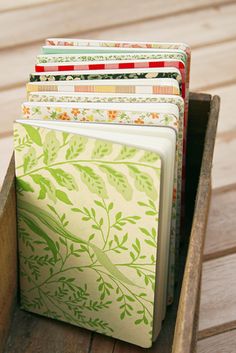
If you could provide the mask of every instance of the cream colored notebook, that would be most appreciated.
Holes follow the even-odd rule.
[[[160,330],[165,303],[170,233],[170,224],[175,161],[176,133],[172,128],[163,129],[156,127],[122,126],[102,124],[65,123],[53,121],[18,120],[14,125],[15,145],[18,229],[21,275],[21,306],[27,310],[64,321],[145,347],[150,347]],[[150,215],[146,207],[151,202],[157,213]]]

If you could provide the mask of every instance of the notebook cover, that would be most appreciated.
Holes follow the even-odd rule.
[[[51,92],[49,91],[58,92],[78,92],[111,93],[124,93],[131,94],[135,93],[140,94],[174,94],[177,96],[179,90],[172,86],[154,85],[137,85],[116,85],[112,84],[100,85],[93,85],[91,81],[88,80],[88,85],[82,85],[78,82],[72,81],[70,85],[63,83],[66,81],[50,81],[45,82],[31,82],[26,85],[26,89],[28,93],[31,92]]]
[[[182,163],[183,133],[183,101],[179,96],[176,101],[173,97],[167,98],[163,97],[160,101],[162,102],[175,104],[179,101],[178,106],[180,110],[180,119],[177,119],[174,115],[168,114],[136,112],[108,111],[105,115],[103,111],[95,110],[88,110],[75,108],[55,107],[50,106],[39,107],[39,106],[26,103],[22,104],[22,118],[27,119],[52,120],[72,121],[122,123],[125,124],[168,126],[174,128],[178,133],[177,137],[178,143],[176,153],[176,163],[177,167],[175,178],[173,196],[172,223],[171,230],[168,285],[167,304],[173,303],[175,278],[175,265],[177,264],[177,260],[179,248],[179,235],[180,220],[181,198]],[[102,102],[106,102],[110,99],[100,97],[92,101]],[[120,99],[120,102],[131,102],[127,99]],[[134,99],[134,102],[140,102],[145,100]],[[88,97],[85,97],[84,101],[91,101]],[[149,212],[153,212],[151,206],[149,211]]]
[[[145,347],[150,347],[152,343],[154,292],[155,283],[160,182],[161,162],[158,154],[129,146],[57,131],[16,123],[14,132],[15,146],[18,230],[20,267],[21,303],[23,309],[63,321]],[[152,205],[156,210],[152,215],[147,213],[148,209],[145,205]]]

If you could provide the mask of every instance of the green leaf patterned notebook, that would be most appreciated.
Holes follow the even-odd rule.
[[[17,195],[18,233],[19,239],[21,302],[22,307],[27,310],[64,321],[145,347],[150,347],[160,330],[162,321],[166,295],[170,230],[175,157],[176,135],[173,129],[152,127],[125,126],[100,124],[98,129],[97,124],[68,123],[22,120],[18,120],[14,127]]]

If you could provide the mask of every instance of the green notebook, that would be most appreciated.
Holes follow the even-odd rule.
[[[176,134],[173,129],[149,126],[134,126],[71,122],[18,120],[14,127],[17,194],[17,204],[20,268],[21,304],[24,309],[64,321],[145,347],[150,347],[160,331],[166,305],[166,300],[169,248],[176,147]]]

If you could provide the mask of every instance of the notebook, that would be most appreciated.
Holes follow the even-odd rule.
[[[174,294],[175,270],[175,264],[177,264],[180,238],[179,230],[180,226],[179,222],[180,220],[181,206],[182,170],[183,148],[183,136],[184,102],[182,98],[178,96],[162,95],[142,95],[124,94],[80,93],[66,93],[52,92],[46,95],[42,92],[34,92],[29,94],[29,101],[36,102],[101,102],[110,103],[114,102],[127,103],[144,103],[148,104],[153,103],[170,103],[176,105],[178,109],[173,112],[175,114],[152,113],[142,118],[125,120],[125,123],[132,123],[136,120],[135,124],[147,124],[165,126],[170,126],[176,130],[177,134],[177,147],[176,151],[178,155],[175,157],[178,162],[176,179],[177,186],[173,194],[177,196],[173,201],[173,209],[172,216],[173,222],[172,227],[170,257],[167,303],[172,303]],[[56,116],[59,121],[60,117],[64,116],[65,111],[56,111],[56,107],[51,107],[47,107],[50,109],[50,114],[47,115],[47,119],[52,119],[51,115]],[[108,122],[122,122],[122,115],[116,114],[113,110],[112,118],[108,118]],[[27,108],[24,104],[22,113],[25,118],[29,118]],[[86,121],[91,121],[91,115],[88,114]],[[79,117],[78,111],[75,110],[75,114],[77,111],[77,120]],[[70,119],[74,120],[73,113]],[[69,115],[65,116],[69,119]]]
[[[165,306],[165,289],[156,283],[156,273],[160,281],[167,271],[168,239],[165,235],[168,231],[171,206],[175,150],[175,133],[170,129],[165,131],[166,137],[158,137],[158,129],[147,127],[145,132],[134,126],[119,126],[119,133],[107,131],[105,125],[99,130],[86,128],[77,124],[61,126],[57,123],[22,121],[15,124],[15,138],[28,139],[31,148],[15,148],[16,154],[17,205],[19,226],[18,230],[20,253],[22,299],[22,306],[31,311],[66,321],[146,347],[150,346],[161,328],[162,312]],[[147,202],[151,199],[155,205],[158,215],[162,208],[163,215],[161,224],[156,216],[146,215],[145,210],[140,204]],[[160,186],[161,180],[165,189],[165,197],[161,196]],[[156,287],[157,293],[155,300],[160,310],[154,307],[154,292]],[[143,161],[150,153],[152,157],[151,163]],[[160,226],[160,241],[157,240],[157,231]],[[159,248],[159,260],[156,266],[157,248]],[[132,157],[124,153],[131,150]],[[37,246],[37,256],[33,249]]]
[[[45,81],[29,82],[26,86],[27,92],[40,91],[47,91],[70,92],[88,92],[127,93],[135,93],[158,94],[179,94],[179,88],[178,84],[176,80],[168,79],[133,79],[129,79],[125,80],[119,79],[112,80],[112,79],[97,79],[89,81],[90,80],[74,80],[56,81],[48,76],[44,79],[44,77],[42,78]]]
[[[180,43],[152,43],[120,42],[54,38],[49,38],[36,59],[35,72],[31,73],[26,87],[27,99],[22,104],[21,116],[14,124],[14,142],[15,156],[21,304],[22,309],[119,339],[148,349],[158,337],[165,319],[167,308],[175,298],[175,274],[178,270],[178,259],[183,209],[188,101],[190,50],[188,46]]]

